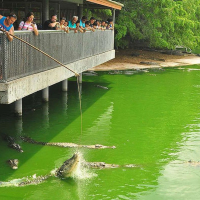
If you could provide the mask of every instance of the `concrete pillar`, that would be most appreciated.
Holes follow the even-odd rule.
[[[48,102],[49,100],[49,87],[48,87],[42,90],[42,97],[43,101]]]
[[[42,23],[43,25],[45,21],[48,20],[49,20],[49,0],[42,0]]]
[[[82,83],[82,73],[79,73],[78,80],[79,83]]]
[[[62,91],[68,91],[68,79],[67,79],[63,81],[62,82]]]
[[[15,101],[14,106],[14,113],[18,116],[22,116],[22,99],[18,99],[20,100]]]
[[[60,1],[58,4],[58,11],[57,15],[59,15],[57,17],[58,21],[59,21],[61,17],[60,8]]]
[[[28,12],[28,8],[29,10],[30,5],[27,1],[25,4],[25,16]],[[28,4],[29,4],[29,5],[28,6]]]
[[[88,20],[89,7],[89,5],[87,1],[86,2],[87,11],[86,16]]]
[[[77,7],[77,15],[79,20],[81,20],[81,19],[83,15],[83,4],[78,4]]]

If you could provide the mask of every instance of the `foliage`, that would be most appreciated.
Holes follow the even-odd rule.
[[[92,10],[88,9],[84,9],[83,14],[85,17],[86,15],[89,20],[92,16],[93,17],[96,19],[101,20],[107,20],[108,17],[112,16],[112,11],[109,9],[90,9]]]
[[[116,47],[126,48],[131,41],[145,41],[148,45],[150,47],[174,49],[176,45],[194,48],[199,45],[200,41],[200,1],[194,0],[183,0],[179,1],[171,0],[118,0],[124,4],[124,8],[120,12],[116,19],[115,29],[116,33],[115,37]]]

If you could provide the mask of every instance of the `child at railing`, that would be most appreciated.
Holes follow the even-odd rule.
[[[57,23],[56,26],[56,30],[63,30],[68,33],[69,33],[69,29],[66,23],[67,23],[66,20],[66,19],[67,18],[63,17],[61,18],[60,19],[60,23]]]
[[[85,23],[85,31],[93,31],[94,33],[95,29],[90,26],[90,22],[88,21],[87,21]]]
[[[77,20],[76,25],[77,32],[78,31],[83,33],[85,30],[82,30],[80,26],[80,20]]]

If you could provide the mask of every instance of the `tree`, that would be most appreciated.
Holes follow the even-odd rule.
[[[192,0],[184,0],[180,1],[168,0],[120,0],[124,5],[124,7],[117,17],[115,27],[116,31],[115,40],[116,46],[123,48],[127,47],[130,41],[145,41],[148,46],[151,47],[161,48],[174,49],[176,45],[179,45],[191,48],[194,48],[199,45],[200,39],[200,1]]]

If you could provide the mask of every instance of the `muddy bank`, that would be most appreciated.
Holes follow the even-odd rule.
[[[182,53],[179,54],[181,55],[174,55],[166,54],[165,52],[157,51],[133,50],[135,49],[127,49],[125,50],[116,50],[116,58],[93,68],[91,70],[99,71],[112,70],[118,70],[135,69],[154,68],[167,67],[171,67],[182,66],[200,64],[200,57],[194,54]]]

